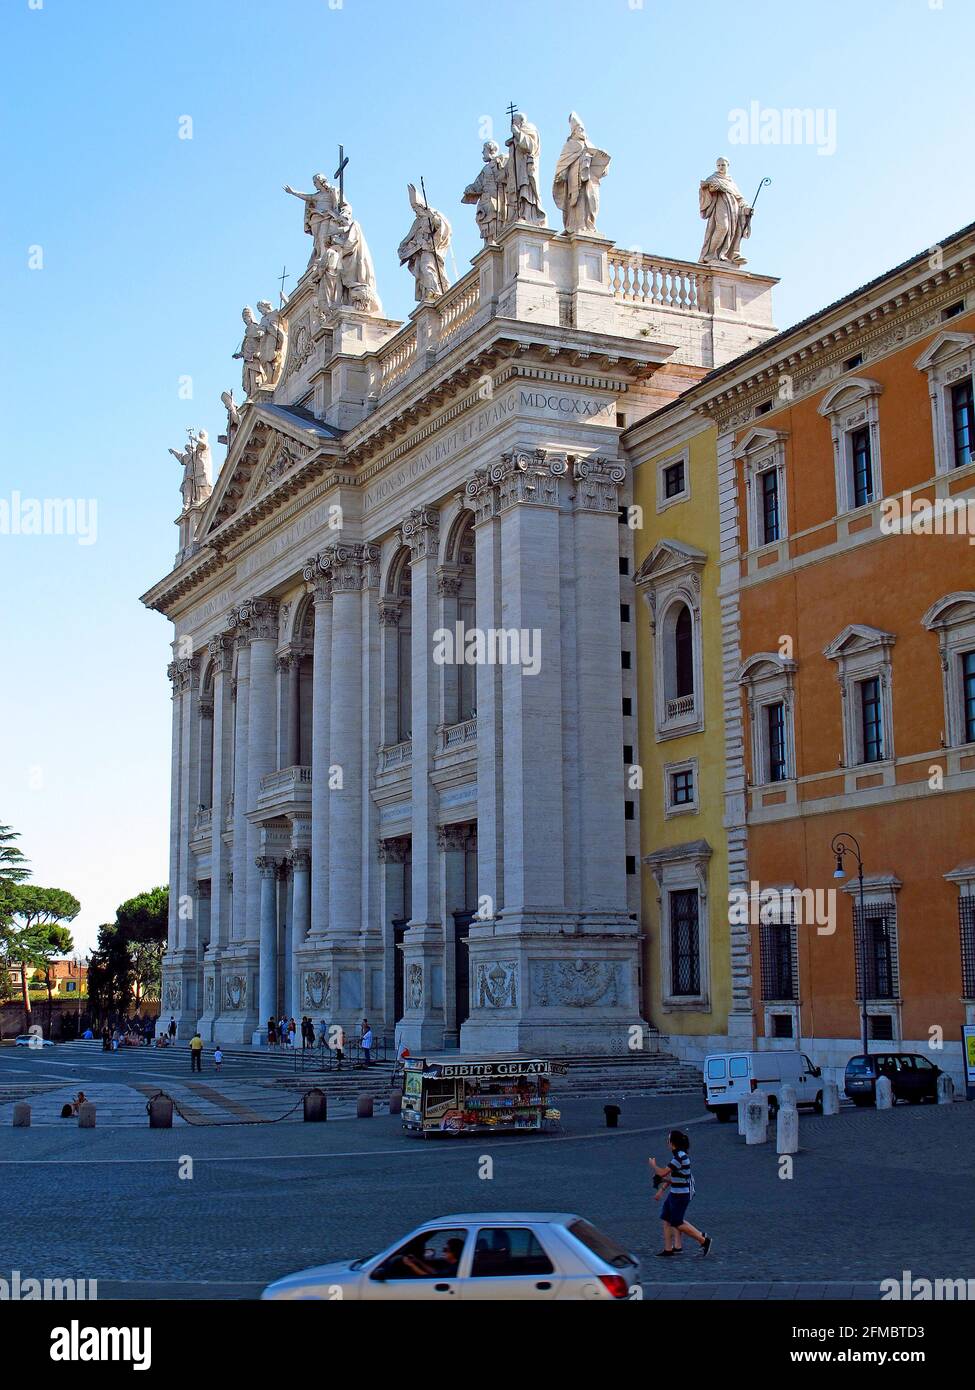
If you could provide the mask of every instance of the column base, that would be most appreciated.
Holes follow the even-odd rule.
[[[639,1012],[638,973],[640,932],[636,924],[624,914],[588,915],[582,919],[548,913],[522,914],[471,927],[468,938],[470,958],[471,1013],[459,1032],[462,1053],[530,1052],[543,1056],[574,1055],[631,1055],[631,1039],[644,1037],[646,1025]]]

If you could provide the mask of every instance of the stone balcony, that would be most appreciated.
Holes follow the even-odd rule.
[[[467,720],[452,725],[440,726],[438,730],[439,742],[438,751],[446,753],[476,746],[477,734],[477,720],[475,716]]]
[[[311,812],[312,772],[309,766],[293,766],[263,775],[261,780],[256,809],[256,818],[263,820],[271,816],[284,816],[300,813],[308,816]]]
[[[407,739],[394,744],[381,745],[378,749],[377,774],[380,775],[397,771],[410,766],[412,762],[413,747],[411,739]]]

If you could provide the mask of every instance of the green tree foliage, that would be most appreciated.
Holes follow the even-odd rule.
[[[96,1013],[103,1017],[124,1013],[133,1001],[138,1007],[143,1001],[158,999],[161,979],[161,959],[166,940],[168,916],[169,888],[160,886],[142,893],[119,905],[115,922],[100,926],[97,947],[89,962],[88,983],[89,1000]]]
[[[8,904],[13,926],[5,942],[6,956],[21,963],[22,997],[25,1014],[31,1013],[28,977],[28,967],[43,969],[47,983],[49,1006],[51,1002],[50,966],[54,959],[69,953],[73,948],[73,940],[70,932],[64,924],[74,920],[82,908],[78,899],[65,890],[18,882],[10,887]]]

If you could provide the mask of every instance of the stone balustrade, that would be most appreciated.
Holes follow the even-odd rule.
[[[440,317],[440,327],[438,348],[442,348],[461,332],[474,317],[480,308],[480,275],[476,272],[472,272],[447,291],[437,304]]]
[[[383,745],[378,749],[379,760],[378,771],[381,773],[411,764],[413,747],[411,738],[392,745]]]
[[[681,718],[693,713],[695,706],[695,696],[691,694],[667,701],[666,710],[666,716],[668,720]]]
[[[311,800],[312,773],[310,766],[292,766],[265,774],[261,778],[257,807],[258,812],[274,811],[280,814],[305,808],[310,815]]]
[[[451,725],[440,727],[441,751],[452,751],[460,747],[476,745],[477,733],[477,719],[474,717],[465,721]]]
[[[611,286],[617,299],[628,302],[657,305],[686,312],[712,313],[713,305],[712,276],[706,269],[693,263],[659,258],[640,253],[613,249],[608,254]]]

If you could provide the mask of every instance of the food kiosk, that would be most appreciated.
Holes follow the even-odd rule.
[[[424,1058],[404,1058],[404,1082],[401,1115],[405,1132],[427,1136],[433,1133],[487,1133],[540,1130],[551,1103],[551,1076],[568,1072],[567,1064],[541,1059],[498,1059],[427,1062]]]

